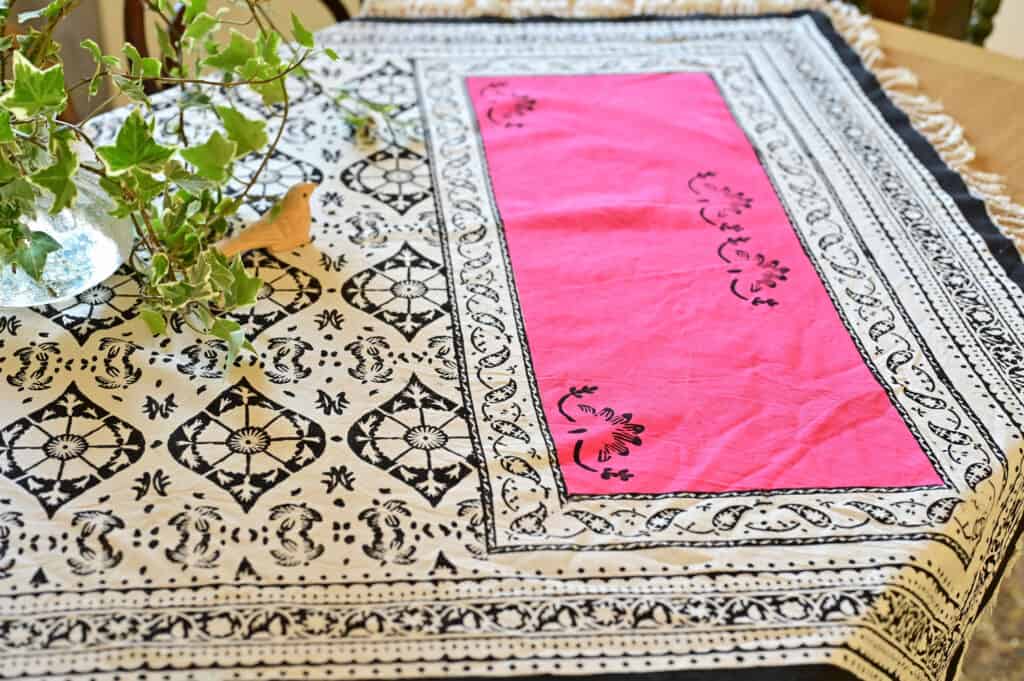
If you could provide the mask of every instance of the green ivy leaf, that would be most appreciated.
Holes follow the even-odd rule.
[[[59,213],[63,209],[71,205],[77,194],[77,187],[73,179],[79,164],[77,156],[68,145],[61,143],[58,149],[56,159],[52,165],[33,174],[30,178],[35,184],[48,190],[54,197],[53,205],[49,211],[51,215]]]
[[[330,48],[324,48],[323,51],[326,56],[332,61],[339,61],[340,58],[336,51]]]
[[[244,332],[238,322],[225,318],[217,318],[212,326],[210,330],[211,335],[227,342],[228,346],[228,351],[226,361],[227,366],[231,365],[241,350],[246,349],[252,350],[252,347],[246,338]]]
[[[184,19],[185,23],[189,24],[201,13],[205,12],[208,4],[207,0],[191,0],[186,3],[186,9]]]
[[[255,57],[257,48],[253,40],[247,37],[236,30],[232,30],[228,46],[218,53],[207,58],[203,62],[206,66],[227,71],[237,71],[249,60]]]
[[[239,307],[252,305],[256,302],[257,296],[263,284],[262,280],[257,276],[249,276],[240,258],[236,258],[231,265],[233,280],[230,290],[229,307]]]
[[[189,283],[182,281],[173,281],[156,286],[159,295],[164,299],[162,302],[165,306],[176,310],[186,304],[193,294],[193,289]]]
[[[0,265],[5,267],[12,262],[15,249],[18,241],[23,236],[21,234],[24,229],[23,225],[17,222],[11,222],[9,216],[5,216],[4,222],[0,222]]]
[[[0,187],[0,204],[6,203],[16,206],[19,212],[26,213],[34,211],[38,190],[26,179],[22,177],[17,177]]]
[[[148,106],[150,105],[149,99],[144,89],[140,79],[126,77],[121,75],[115,74],[112,78],[115,84],[121,92],[123,94],[133,101]]]
[[[214,188],[216,184],[207,179],[198,176],[192,173],[176,161],[173,161],[167,175],[168,179],[175,185],[191,194],[198,195],[205,189]]]
[[[257,39],[257,49],[259,57],[267,64],[273,67],[281,65],[280,49],[281,35],[275,31],[269,32],[261,32]]]
[[[183,35],[183,39],[189,39],[202,38],[216,28],[217,24],[219,23],[217,19],[204,11],[201,11],[194,16],[188,26]]]
[[[51,0],[51,2],[40,8],[19,13],[17,17],[19,23],[27,23],[42,18],[55,18],[65,6],[69,4],[69,0]]]
[[[134,168],[153,171],[159,170],[174,152],[174,148],[163,146],[156,142],[152,133],[152,126],[147,124],[137,108],[127,118],[119,131],[114,145],[99,147],[96,153],[104,162],[109,172],[116,175]]]
[[[80,44],[81,47],[89,52],[96,65],[96,68],[89,83],[89,92],[90,96],[94,96],[98,93],[100,86],[102,73],[104,68],[115,68],[120,65],[120,60],[114,56],[102,54],[101,50],[98,44],[91,39],[85,39]]]
[[[67,97],[64,84],[64,72],[61,64],[56,64],[46,69],[39,69],[19,52],[14,52],[14,77],[13,84],[0,100],[0,104],[19,117],[29,118],[42,114],[59,113],[64,110]]]
[[[268,139],[266,132],[266,121],[249,119],[232,107],[219,106],[216,110],[224,125],[228,138],[237,145],[235,153],[238,158],[254,151],[259,150],[267,143]]]
[[[103,56],[102,52],[98,44],[94,40],[86,38],[80,44],[80,46],[90,52],[94,60],[97,64],[101,63]]]
[[[168,56],[174,55],[175,51],[171,43],[170,37],[167,31],[158,25],[154,26],[157,37],[157,42],[161,55]]]
[[[39,231],[34,231],[29,233],[29,241],[18,246],[14,255],[14,261],[21,269],[33,279],[37,281],[41,279],[47,258],[49,254],[60,249],[60,243],[53,239],[49,234]]]
[[[313,34],[302,24],[300,20],[294,12],[291,12],[291,18],[293,35],[296,41],[305,48],[314,48],[314,43]]]
[[[211,268],[210,281],[219,291],[229,291],[235,280],[235,276],[227,262],[227,260],[220,251],[213,250],[210,260],[209,260]]]
[[[152,173],[137,169],[133,169],[130,174],[132,188],[137,196],[140,203],[148,204],[154,201],[163,192],[167,185],[167,182],[156,177]]]
[[[128,61],[130,72],[133,77],[137,77],[140,73],[142,56],[134,45],[126,42],[122,47],[122,52]]]
[[[160,76],[162,69],[162,64],[158,59],[151,57],[146,57],[141,60],[141,74],[143,78],[157,78]]]
[[[284,101],[285,95],[283,77],[271,80],[280,75],[280,71],[274,66],[261,59],[254,58],[247,61],[240,70],[240,74],[245,80],[260,81],[270,81],[262,83],[251,84],[248,86],[260,95],[265,105],[269,106]]]
[[[9,111],[4,110],[0,112],[0,143],[14,142],[15,138],[14,132],[10,122],[11,115]]]
[[[41,8],[19,13],[18,18],[19,23],[25,23],[40,18],[54,19],[63,11],[71,6],[74,0],[52,0],[48,4]]]
[[[169,269],[169,261],[168,256],[164,253],[160,252],[155,254],[152,258],[150,264],[149,280],[151,284],[157,284],[161,282],[166,275]]]
[[[231,163],[235,156],[236,146],[235,142],[227,140],[219,131],[215,131],[204,144],[188,148],[181,151],[181,156],[195,167],[198,175],[219,183],[226,181],[230,175]]]
[[[160,311],[148,306],[145,306],[140,309],[140,316],[154,335],[163,335],[166,331],[167,323],[164,314]]]
[[[5,183],[20,176],[21,171],[4,156],[0,155],[0,184]]]
[[[196,318],[199,323],[199,327],[203,329],[209,329],[215,324],[215,318],[210,310],[208,305],[203,303],[198,303],[190,307],[190,314]]]

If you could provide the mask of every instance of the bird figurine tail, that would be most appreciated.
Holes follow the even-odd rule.
[[[318,185],[308,182],[297,184],[290,188],[282,199],[256,221],[242,229],[239,233],[218,243],[217,248],[226,256],[230,258],[237,254],[251,250],[264,248],[274,252],[291,250],[310,242],[311,215],[310,198]]]

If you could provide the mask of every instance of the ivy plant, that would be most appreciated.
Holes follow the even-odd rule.
[[[157,26],[158,57],[143,56],[135,46],[126,43],[119,54],[105,54],[94,39],[81,42],[82,56],[96,64],[90,76],[77,82],[67,81],[54,32],[82,0],[53,0],[40,9],[15,15],[17,0],[0,0],[0,74],[0,267],[19,269],[39,281],[49,255],[61,247],[49,234],[27,227],[45,197],[52,214],[75,205],[78,174],[91,173],[114,203],[113,216],[131,219],[137,235],[130,260],[141,286],[141,315],[154,334],[163,334],[180,325],[221,339],[229,345],[228,362],[248,345],[241,327],[227,313],[254,303],[263,282],[248,272],[239,257],[228,259],[214,246],[224,235],[275,151],[289,114],[288,79],[313,77],[302,65],[314,54],[340,59],[332,49],[318,49],[312,33],[292,13],[287,33],[278,28],[268,6],[271,0],[235,0],[245,19],[228,19],[224,9],[213,11],[206,0],[146,0]],[[388,108],[346,92],[336,93],[337,111],[356,128],[359,140],[373,135],[381,119],[389,130]],[[122,97],[132,106],[110,143],[98,144],[89,132],[88,121]],[[149,92],[162,88],[175,88],[170,94],[177,108],[173,143],[154,134],[156,119]],[[267,114],[253,119],[211,93],[245,87],[257,94]],[[219,126],[204,139],[191,139],[187,123],[189,116],[204,109],[215,116]],[[69,95],[84,89],[92,109],[74,123],[67,114]],[[257,170],[244,176],[242,190],[227,191],[240,159],[249,156]],[[18,35],[8,35],[7,26],[15,18],[30,29]],[[268,120],[277,117],[275,134],[268,134]],[[105,83],[110,96],[100,98]]]

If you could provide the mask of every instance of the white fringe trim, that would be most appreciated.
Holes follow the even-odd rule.
[[[994,224],[1024,253],[1024,204],[1014,201],[1002,175],[979,171],[972,167],[976,157],[975,149],[967,140],[962,126],[951,116],[945,113],[941,104],[920,92],[917,77],[907,68],[886,66],[878,32],[870,25],[870,18],[851,5],[835,0],[364,0],[360,17],[398,17],[415,18],[432,17],[499,16],[518,18],[543,15],[569,17],[611,17],[637,15],[683,15],[700,13],[738,15],[816,9],[823,10],[868,68],[872,70],[890,99],[908,115],[913,126],[933,145],[950,168],[960,174],[971,193],[983,201]]]
[[[989,216],[1002,233],[1012,240],[1019,252],[1024,253],[1024,204],[1013,201],[1003,175],[979,171],[972,166],[976,159],[975,149],[967,139],[963,127],[951,116],[945,112],[941,103],[920,92],[918,78],[907,68],[885,66],[885,58],[878,34],[870,24],[870,18],[849,5],[837,2],[821,3],[837,29],[876,76],[889,98],[907,114],[914,128],[930,142],[948,166],[961,175],[970,192],[985,203]]]

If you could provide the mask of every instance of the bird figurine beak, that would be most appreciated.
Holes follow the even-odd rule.
[[[311,214],[310,199],[318,184],[310,182],[296,184],[290,188],[281,200],[256,221],[248,225],[233,237],[223,240],[217,244],[217,248],[228,258],[240,253],[257,249],[266,249],[272,252],[289,251],[310,242]]]

